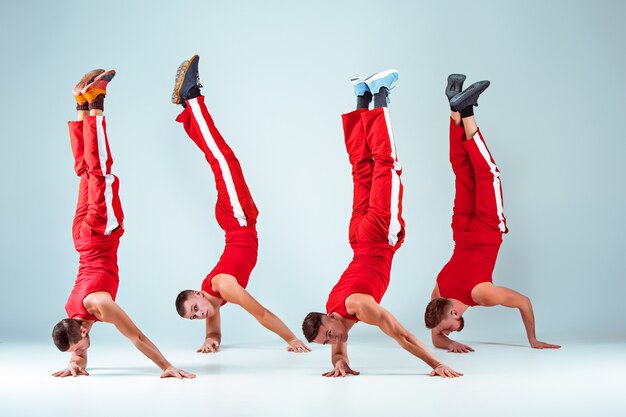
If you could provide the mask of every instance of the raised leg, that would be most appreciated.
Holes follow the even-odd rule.
[[[214,173],[217,191],[216,216],[219,225],[226,233],[244,228],[255,229],[258,212],[247,185],[239,162],[231,149],[226,143],[216,127],[206,107],[203,95],[186,102],[187,106],[177,118],[177,121],[182,123],[189,136],[203,152]]]
[[[75,239],[89,237],[95,235],[108,235],[123,225],[123,213],[119,196],[119,179],[111,173],[112,159],[106,133],[106,124],[103,116],[87,116],[82,121],[70,123],[70,130],[75,158],[75,166],[81,166],[77,171],[81,177],[76,217],[74,222],[73,233]],[[80,148],[77,142],[75,147],[74,140],[79,137],[71,132],[76,132],[82,123],[83,151],[83,161],[80,160],[76,151]]]
[[[365,221],[361,223],[359,230],[360,236],[365,241],[372,241],[385,242],[396,249],[400,247],[403,242],[405,233],[404,224],[402,217],[402,207],[403,187],[400,179],[401,167],[398,161],[388,107],[381,107],[362,113],[362,121],[366,136],[366,142],[372,154],[374,162],[368,212]]]
[[[500,173],[492,156],[488,149],[480,130],[477,130],[472,138],[461,142],[470,157],[475,177],[476,212],[473,220],[469,226],[469,231],[497,231],[503,233],[507,232],[506,220],[503,213],[503,205],[502,188],[500,178]]]
[[[342,118],[346,148],[352,169],[353,185],[353,197],[352,214],[350,222],[350,234],[349,239],[352,244],[354,239],[353,232],[360,221],[368,213],[371,187],[374,163],[371,152],[366,143],[365,134],[361,118],[366,109],[359,109],[352,112],[342,115]]]
[[[467,231],[468,227],[476,212],[476,188],[474,168],[467,152],[463,145],[465,138],[465,131],[463,125],[456,124],[461,122],[459,116],[458,120],[450,119],[450,147],[449,151],[450,161],[455,177],[455,195],[452,222],[452,229],[455,231]]]

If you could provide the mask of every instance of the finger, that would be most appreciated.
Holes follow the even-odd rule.
[[[75,377],[77,376],[77,371],[73,368],[72,367],[71,372],[72,376]]]
[[[81,368],[80,369],[80,373],[83,375],[89,375],[89,374],[85,369]]]
[[[350,374],[354,375],[358,375],[361,373],[357,371],[355,371],[350,369],[349,372]]]
[[[182,370],[182,374],[186,377],[191,379],[196,378],[196,375],[195,374],[183,371]]]
[[[549,348],[553,348],[557,349],[562,347],[560,345],[546,344],[547,346],[545,347]]]
[[[472,347],[468,346],[466,346],[467,348],[470,352],[474,352],[475,351]]]
[[[431,377],[435,376],[435,371],[434,370],[430,372],[429,375]]]
[[[322,376],[327,377],[329,377],[331,373],[332,372],[326,372],[322,374]]]
[[[183,379],[183,377],[180,372],[176,372],[175,375],[176,378],[179,379]]]

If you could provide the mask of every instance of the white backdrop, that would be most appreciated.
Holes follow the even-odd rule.
[[[85,71],[98,67],[118,70],[105,103],[109,136],[126,217],[126,232],[119,250],[121,284],[117,301],[156,343],[200,344],[204,326],[179,319],[173,308],[178,290],[198,287],[221,253],[224,238],[213,217],[214,187],[208,164],[174,119],[179,110],[168,101],[178,63],[199,52],[203,92],[217,125],[238,156],[259,209],[260,259],[247,288],[297,332],[306,312],[324,309],[326,296],[351,258],[347,230],[351,201],[351,175],[342,139],[340,115],[355,106],[349,78],[395,66],[401,75],[390,106],[405,188],[406,243],[396,255],[391,284],[382,303],[421,338],[428,339],[421,319],[437,274],[452,252],[450,221],[454,181],[447,159],[448,106],[443,92],[449,72],[467,73],[469,82],[490,78],[492,83],[475,114],[502,173],[508,227],[493,282],[520,290],[534,301],[539,338],[559,343],[574,338],[625,338],[626,328],[615,317],[626,289],[622,262],[625,202],[622,159],[626,146],[622,134],[626,33],[621,21],[626,9],[621,2],[419,2],[327,1],[308,2],[112,1],[103,3],[23,1],[4,4],[0,23],[0,115],[2,198],[0,340],[48,339],[52,325],[65,315],[63,308],[78,267],[70,232],[78,183],[73,171],[66,122],[74,117],[72,87]],[[526,340],[518,313],[500,308],[469,311],[465,340]],[[229,305],[223,313],[224,341],[278,340],[237,309]],[[109,325],[97,327],[93,337],[116,341],[123,340]],[[357,325],[360,334],[374,331]]]

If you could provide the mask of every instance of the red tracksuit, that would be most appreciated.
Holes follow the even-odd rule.
[[[349,295],[356,293],[370,294],[379,304],[389,284],[393,254],[402,244],[405,236],[404,223],[402,216],[402,202],[403,188],[400,179],[401,167],[398,162],[388,109],[383,107],[370,110],[360,109],[342,116],[346,147],[351,165],[354,186],[353,193],[353,206],[349,229],[349,241],[354,253],[353,259],[337,283],[331,291],[326,305],[327,313],[336,313],[353,320],[358,320],[346,311],[345,300]]]
[[[492,275],[503,234],[508,232],[503,211],[503,202],[499,171],[479,130],[472,139],[466,140],[464,128],[456,125],[451,119],[450,126],[450,160],[456,177],[455,184],[456,191],[452,222],[453,235],[455,246],[452,257],[436,278],[440,297],[456,299],[471,307],[477,303],[471,298],[471,291],[478,284],[484,282],[492,282]]]
[[[119,187],[119,179],[111,173],[112,160],[106,132],[105,118],[101,116],[88,116],[82,121],[69,122],[70,139],[75,162],[75,170],[80,179],[78,202],[72,230],[75,247],[80,257],[78,275],[65,307],[68,317],[89,320],[98,320],[95,316],[88,313],[83,304],[83,300],[88,294],[99,291],[107,291],[115,301],[119,283],[117,259],[119,240],[123,233],[123,213],[118,193]]]
[[[251,273],[257,261],[258,245],[256,222],[258,211],[247,186],[238,160],[217,129],[205,105],[203,95],[197,98],[187,101],[187,106],[176,120],[182,123],[188,135],[203,152],[214,174],[217,191],[216,216],[218,223],[225,233],[225,248],[218,263],[202,282],[201,289],[214,296],[221,298],[220,294],[211,289],[211,279],[218,274],[228,274],[234,276],[242,287],[246,288]]]

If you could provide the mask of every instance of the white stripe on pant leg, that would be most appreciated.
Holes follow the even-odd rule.
[[[109,158],[104,130],[103,120],[103,116],[96,116],[96,135],[101,172],[104,177],[105,184],[104,194],[106,223],[104,235],[108,235],[120,225],[115,215],[112,205],[113,194],[112,187],[115,177],[110,174],[106,174],[107,166],[106,164]]]
[[[109,234],[119,226],[119,224],[115,215],[112,205],[113,194],[112,187],[115,180],[115,176],[111,174],[105,175],[105,189],[104,194],[106,209],[107,210],[106,217],[107,222],[105,230],[105,235]]]
[[[398,235],[401,230],[399,211],[400,178],[394,166],[391,170],[391,177],[392,181],[391,188],[391,197],[390,199],[391,203],[390,212],[391,214],[388,237],[388,242],[390,246],[395,246],[398,241]]]
[[[108,154],[106,144],[106,137],[104,131],[103,120],[103,116],[96,116],[96,132],[98,151],[101,173],[104,177],[107,174],[106,169],[107,166],[106,163],[108,159]]]
[[[392,129],[391,124],[389,113],[389,111],[387,107],[383,107],[383,112],[387,129],[388,135],[390,141],[391,151],[391,156],[395,161],[397,157],[396,152],[395,142]]]
[[[225,182],[227,191],[234,215],[241,227],[245,227],[247,224],[247,220],[240,203],[229,167],[223,155],[212,136],[200,108],[198,101],[194,99],[188,101],[195,119],[199,126],[203,137],[209,149],[217,160],[221,170],[223,178]]]
[[[391,187],[390,210],[391,215],[388,236],[389,245],[395,246],[398,241],[398,235],[401,230],[401,226],[399,212],[400,177],[398,173],[401,169],[400,165],[397,161],[396,147],[389,114],[389,110],[387,107],[383,107],[383,112],[391,149],[391,156],[394,161],[394,165],[391,171]]]
[[[493,183],[496,205],[499,222],[499,228],[501,232],[506,232],[506,227],[504,222],[502,197],[501,192],[501,188],[500,175],[495,164],[491,161],[491,157],[483,140],[477,132],[473,138],[481,154],[487,163],[494,178]]]

